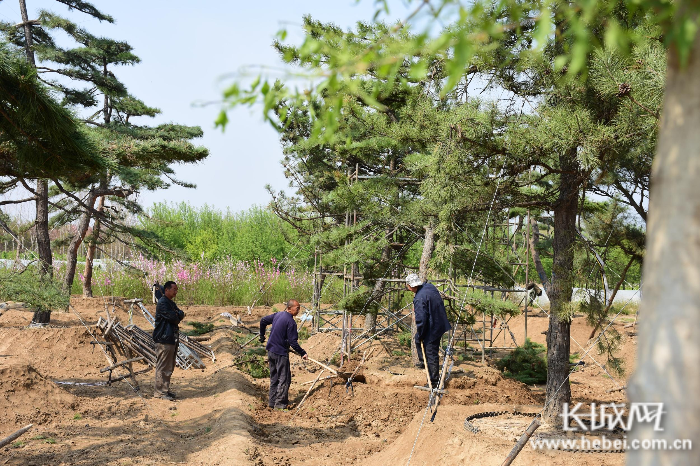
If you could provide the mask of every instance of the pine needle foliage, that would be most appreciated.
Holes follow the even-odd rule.
[[[0,301],[8,301],[23,302],[31,308],[35,308],[46,311],[57,310],[66,310],[69,304],[69,296],[60,290],[60,286],[51,279],[47,277],[41,277],[33,266],[20,271],[4,268],[0,268]]]
[[[539,344],[527,339],[524,345],[517,348],[503,358],[496,362],[496,367],[503,372],[505,377],[514,379],[529,385],[546,383],[547,378],[547,364],[544,356],[546,352],[544,345]]]

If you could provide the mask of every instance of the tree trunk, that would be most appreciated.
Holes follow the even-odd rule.
[[[530,240],[530,248],[531,254],[537,273],[546,292],[549,293],[547,289],[549,284],[544,268],[541,261],[537,247],[539,243],[539,230],[536,218],[533,215],[530,219],[531,231]]]
[[[373,335],[376,331],[377,312],[368,312],[365,316],[364,325],[364,329],[369,335]],[[387,243],[383,248],[380,260],[380,266],[388,266],[390,258],[391,245]],[[379,280],[375,282],[373,289],[372,296],[379,299],[384,290],[386,282]],[[392,233],[390,230],[386,232],[388,242],[389,240],[388,236]]]
[[[34,313],[31,323],[34,324],[50,324],[51,310],[46,310],[38,309]]]
[[[95,256],[97,240],[98,242],[101,226],[101,220],[99,216],[95,218],[92,235],[92,240],[90,241],[86,256],[85,271],[83,285],[83,296],[88,297],[93,297],[92,286],[93,262]],[[97,202],[96,211],[101,214],[104,209],[104,196],[100,196]]]
[[[48,204],[48,184],[47,180],[37,180],[36,195],[36,216],[35,229],[38,253],[40,261],[40,273],[42,276],[53,277],[52,254],[50,241],[48,215],[49,211]]]
[[[49,232],[48,215],[48,180],[37,180],[35,205],[36,209],[35,231],[39,258],[40,262],[40,274],[43,276],[53,277],[52,257]],[[25,52],[29,63],[34,67],[36,66],[33,48],[33,38],[32,27],[29,21],[25,0],[19,0],[20,10],[22,19],[25,38]]]
[[[33,35],[27,12],[26,4],[25,0],[19,0],[20,10],[21,15],[23,23],[23,27],[25,35],[25,53],[26,53],[28,62],[32,64],[32,66],[36,67],[34,54],[33,49]]]
[[[640,309],[637,367],[628,388],[630,401],[663,403],[662,431],[653,431],[653,423],[634,423],[629,439],[664,439],[669,443],[676,439],[690,439],[696,450],[700,445],[700,374],[698,367],[700,356],[700,279],[700,171],[700,89],[697,84],[700,73],[700,34],[696,34],[687,65],[682,68],[675,49],[669,51],[665,93],[656,157],[653,163],[646,254],[643,265],[644,293]],[[697,464],[697,454],[689,451],[656,449],[629,451],[627,464],[688,466]]]
[[[78,250],[87,232],[92,215],[91,211],[87,210],[81,215],[75,235],[69,244],[66,261],[66,274],[64,278],[63,289],[64,293],[70,293],[71,288],[73,283],[76,269]],[[93,208],[96,200],[96,196],[93,191],[91,191],[86,202],[85,203],[87,207]]]
[[[419,272],[418,274],[421,279],[425,281],[427,278],[428,266],[434,250],[434,230],[432,222],[424,228],[425,232],[423,248],[419,266]]]
[[[425,227],[425,233],[422,254],[421,256],[418,275],[422,280],[426,280],[428,267],[434,248],[434,230],[431,222],[430,224]],[[418,353],[415,342],[415,335],[417,331],[415,320],[415,313],[412,318],[411,333],[411,350],[412,360],[415,365],[419,363]]]
[[[571,393],[568,377],[569,373],[570,335],[570,318],[569,309],[573,286],[574,245],[576,235],[576,219],[578,208],[578,195],[576,182],[578,165],[576,161],[576,149],[567,151],[560,156],[560,167],[563,172],[560,176],[559,194],[554,209],[553,266],[551,284],[546,290],[550,301],[550,320],[546,338],[547,348],[547,361],[546,408],[542,417],[548,424],[559,424],[561,420],[560,415],[564,403],[570,403]]]

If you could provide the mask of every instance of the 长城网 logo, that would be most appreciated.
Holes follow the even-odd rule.
[[[625,403],[619,403],[601,404],[591,403],[589,409],[585,410],[581,402],[571,407],[565,402],[561,416],[563,421],[563,431],[588,431],[607,430],[611,431],[619,427],[628,432],[635,423],[653,423],[654,431],[663,431],[661,424],[663,409],[663,403],[633,403],[629,406]]]

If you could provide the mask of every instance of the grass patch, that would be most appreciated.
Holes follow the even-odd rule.
[[[393,356],[402,357],[406,355],[405,351],[395,350],[391,352]]]
[[[547,367],[545,358],[543,356],[546,350],[545,346],[531,341],[527,339],[524,345],[517,348],[503,358],[496,362],[496,367],[503,372],[505,377],[514,379],[529,385],[540,383],[546,383],[547,377]]]
[[[73,417],[73,420],[80,420],[82,419],[82,415],[80,413],[76,413]]]
[[[47,438],[45,441],[45,443],[50,444],[56,444],[56,440],[53,438]]]
[[[11,444],[12,449],[13,448],[20,448],[24,446],[26,444],[22,441],[16,441]]]
[[[308,328],[306,327],[302,327],[298,332],[298,337],[299,341],[303,341],[307,340],[310,336],[310,333]]]
[[[329,363],[336,366],[339,366],[340,361],[340,357],[339,353],[337,353],[333,355],[334,356],[330,359]]]
[[[214,328],[214,323],[203,323],[195,321],[190,321],[186,323],[194,328],[183,333],[189,336],[194,336],[203,335],[212,332]]]

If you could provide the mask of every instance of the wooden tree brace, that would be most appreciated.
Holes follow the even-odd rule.
[[[3,447],[18,438],[25,433],[34,426],[32,425],[34,424],[30,424],[18,430],[4,439],[0,440],[0,448]]]
[[[121,366],[134,362],[143,360],[146,358],[142,356],[138,357],[134,358],[123,361],[116,363],[111,366],[104,368],[100,370],[100,373],[102,373],[113,370],[118,367]]]
[[[528,439],[532,436],[534,432],[541,424],[539,417],[540,416],[536,416],[533,420],[504,461],[501,466],[509,466],[514,460],[527,443]]]
[[[134,374],[129,374],[110,379],[110,383],[120,381],[126,378],[132,377],[132,375],[134,376],[148,372],[154,368],[150,366],[145,369],[138,371],[132,373]]]

